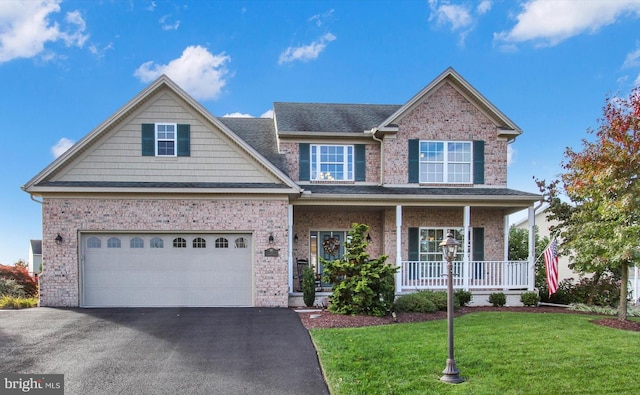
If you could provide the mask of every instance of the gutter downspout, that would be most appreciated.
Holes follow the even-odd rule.
[[[384,156],[383,143],[384,145],[383,139],[377,138],[375,135],[375,133],[378,129],[374,127],[370,130],[365,132],[370,132],[373,140],[378,141],[380,144],[380,172],[379,170],[380,177],[380,181],[378,185],[381,186],[384,184]]]

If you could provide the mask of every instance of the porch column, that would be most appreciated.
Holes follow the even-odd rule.
[[[462,271],[463,279],[463,284],[464,290],[469,291],[469,274],[471,273],[469,249],[470,243],[469,244],[470,230],[470,206],[465,206],[463,216],[464,235],[463,246],[463,267]]]
[[[639,274],[640,268],[636,266],[634,268],[634,282],[633,295],[634,301],[633,299],[634,304],[640,301],[640,291]]]
[[[528,264],[529,268],[528,285],[528,290],[530,291],[534,290],[535,286],[535,225],[535,208],[532,204],[532,206],[528,208],[529,239]]]
[[[293,288],[293,205],[288,205],[288,243],[287,241],[288,248],[288,281],[289,293],[292,293],[294,291]]]
[[[396,209],[396,266],[401,269],[396,273],[396,292],[402,292],[402,270],[403,272],[402,263],[402,206],[397,204]]]

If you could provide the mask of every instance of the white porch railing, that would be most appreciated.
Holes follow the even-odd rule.
[[[461,261],[457,261],[453,263],[453,287],[468,290],[503,290],[528,289],[528,261],[471,261],[466,264]],[[400,273],[402,282],[396,287],[399,292],[413,290],[438,290],[447,288],[446,269],[446,262],[420,261],[403,261]]]

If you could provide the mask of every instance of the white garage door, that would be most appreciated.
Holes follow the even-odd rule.
[[[253,306],[252,290],[251,237],[245,234],[86,234],[81,237],[82,246],[81,250],[82,268],[81,276],[82,305],[86,307],[185,306]]]

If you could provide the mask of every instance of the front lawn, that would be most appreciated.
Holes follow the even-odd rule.
[[[625,331],[599,326],[588,321],[598,318],[592,315],[553,313],[546,314],[538,313],[481,312],[455,317],[455,360],[465,383],[453,385],[440,382],[447,355],[447,321],[443,320],[359,328],[331,329],[315,329],[310,331],[332,394],[569,394],[640,394],[640,332]]]

